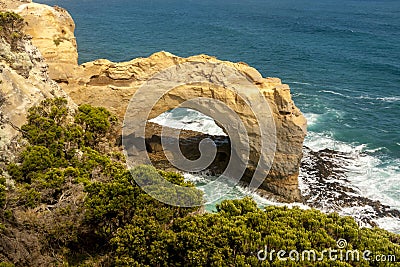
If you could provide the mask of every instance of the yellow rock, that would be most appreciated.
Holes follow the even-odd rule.
[[[20,6],[14,11],[23,17],[27,24],[24,31],[31,36],[33,44],[39,48],[49,67],[49,74],[52,79],[58,82],[64,82],[68,80],[69,74],[74,72],[74,68],[78,65],[78,57],[76,40],[74,35],[75,25],[74,21],[67,11],[59,7],[52,7],[45,5],[34,3],[20,5]]]

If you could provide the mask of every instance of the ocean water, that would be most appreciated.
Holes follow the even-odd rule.
[[[329,148],[353,153],[355,160],[348,174],[352,182],[361,189],[364,195],[400,209],[400,1],[396,0],[247,0],[116,0],[112,1],[86,0],[41,0],[37,2],[65,7],[75,19],[80,63],[104,57],[114,61],[124,61],[139,57],[146,57],[162,49],[183,57],[203,53],[231,61],[243,61],[256,68],[266,77],[278,77],[290,85],[295,103],[303,112],[309,121],[308,134],[305,144],[313,149]],[[215,134],[222,133],[220,129],[200,114],[179,110],[173,116],[165,114],[155,120],[162,124],[200,130]],[[232,197],[246,195],[238,189]],[[200,178],[187,177],[195,180]]]

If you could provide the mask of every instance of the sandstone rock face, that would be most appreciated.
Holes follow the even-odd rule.
[[[22,16],[26,22],[25,33],[33,37],[32,42],[36,47],[38,47],[49,66],[49,74],[52,79],[58,82],[67,82],[69,74],[74,72],[74,68],[77,67],[78,61],[78,57],[76,40],[74,34],[75,24],[69,13],[65,10],[59,7],[51,7],[46,5],[34,3],[20,5],[15,11],[15,12]]]
[[[19,144],[13,141],[19,136],[18,127],[21,127],[26,121],[27,110],[34,105],[39,103],[43,99],[51,97],[68,97],[60,87],[53,81],[49,77],[47,71],[47,65],[44,61],[39,50],[33,45],[30,40],[23,40],[21,45],[22,47],[21,51],[12,51],[9,44],[0,39],[0,93],[5,101],[0,107],[0,116],[2,119],[2,126],[0,132],[0,142],[1,156],[12,160],[12,147]]]
[[[30,3],[33,1],[31,0],[0,0],[0,10],[11,10],[15,9],[19,6],[23,4]]]

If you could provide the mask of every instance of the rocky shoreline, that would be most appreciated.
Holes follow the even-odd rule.
[[[357,207],[359,208],[358,214],[351,214],[359,223],[368,225],[375,226],[374,220],[381,218],[390,217],[400,219],[400,211],[383,204],[377,200],[373,200],[363,196],[359,188],[353,185],[347,176],[348,168],[352,161],[355,160],[351,154],[328,149],[324,149],[319,151],[314,151],[305,146],[303,150],[304,154],[301,166],[301,170],[299,178],[302,182],[302,189],[303,203],[308,206],[322,210],[326,212],[337,212],[346,214],[343,209]]]
[[[319,151],[314,151],[304,145],[299,178],[301,182],[302,199],[301,204],[327,212],[337,212],[346,215],[352,215],[361,225],[370,226],[376,226],[375,219],[388,217],[400,219],[400,211],[383,204],[379,201],[362,196],[361,190],[352,184],[347,175],[349,165],[354,159],[351,154],[328,149],[323,149]],[[214,161],[204,173],[211,175],[221,175],[228,162],[230,154],[230,142],[228,136],[213,136],[198,132],[186,130],[180,130],[180,147],[183,154],[193,161],[201,155],[198,149],[199,142],[205,138],[210,138],[216,143],[218,153]],[[178,171],[166,158],[162,149],[161,140],[161,134],[162,126],[149,122],[146,131],[146,142],[150,159],[157,168],[173,171]],[[285,202],[285,200],[278,195],[274,195],[267,191],[258,189],[257,193],[264,198],[278,202]],[[356,207],[358,209],[357,214],[350,214],[344,210]],[[246,182],[242,182],[243,187],[247,185]]]

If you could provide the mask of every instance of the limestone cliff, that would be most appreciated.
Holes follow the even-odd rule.
[[[58,82],[64,82],[68,80],[69,74],[74,72],[74,68],[78,65],[78,57],[76,41],[74,34],[75,24],[68,12],[60,7],[51,7],[46,5],[34,3],[20,5],[15,11],[15,12],[22,16],[26,22],[25,32],[31,36],[32,36],[32,44],[39,48],[49,67],[49,74],[52,79]]]
[[[244,63],[235,63],[224,61],[205,55],[201,55],[183,58],[164,52],[156,53],[147,58],[138,58],[128,62],[115,63],[104,59],[97,60],[78,66],[75,39],[73,35],[74,24],[67,12],[59,8],[51,8],[45,5],[35,4],[26,4],[19,7],[17,11],[28,21],[27,31],[33,36],[33,42],[41,51],[48,62],[50,74],[77,104],[87,103],[98,106],[103,106],[116,113],[122,122],[129,101],[138,88],[147,80],[155,74],[172,66],[189,62],[202,62],[219,63],[236,69],[247,76],[249,81],[258,87],[269,103],[276,124],[277,138],[277,148],[272,168],[261,187],[266,190],[282,196],[290,201],[301,199],[298,188],[298,176],[300,163],[302,156],[302,146],[306,131],[306,119],[292,101],[289,87],[281,82],[279,78],[263,78],[258,71]],[[208,90],[184,88],[186,89],[164,97],[164,104],[157,106],[151,116],[153,117],[173,107],[178,103],[205,91],[205,97],[215,97],[217,90]],[[240,106],[237,97],[233,95],[219,93],[218,99],[226,103],[230,102],[234,106]],[[253,171],[255,163],[260,156],[257,148],[251,153],[249,172]],[[249,121],[248,125],[250,130],[249,134],[255,139],[259,138],[259,133],[253,131]],[[240,110],[244,118],[249,119],[248,111]],[[181,99],[174,103],[173,99]],[[202,75],[200,71],[195,75]]]
[[[13,10],[17,8],[21,5],[23,4],[30,3],[33,1],[31,0],[0,0],[0,10]]]
[[[9,44],[0,39],[0,93],[4,101],[0,108],[1,127],[0,134],[0,147],[2,160],[10,160],[13,156],[13,150],[19,145],[18,142],[13,142],[19,135],[18,128],[22,126],[25,122],[28,109],[42,100],[51,97],[68,97],[60,87],[53,81],[49,77],[47,72],[48,68],[39,50],[31,43],[30,39],[23,39],[20,43],[20,49],[17,51],[12,50]]]

